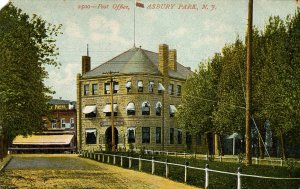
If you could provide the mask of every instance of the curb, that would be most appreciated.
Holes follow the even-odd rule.
[[[8,164],[10,162],[12,158],[11,154],[10,156],[9,154],[5,159],[4,158],[2,163],[4,164],[0,166],[0,172],[4,170],[4,169]]]

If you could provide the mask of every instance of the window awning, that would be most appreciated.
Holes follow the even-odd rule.
[[[156,108],[161,108],[162,106],[162,104],[159,100],[156,104]]]
[[[96,113],[96,105],[88,105],[90,106],[86,106],[84,107],[82,112],[85,114],[88,114],[93,112]]]
[[[103,110],[104,113],[108,113],[111,112],[111,104],[106,104]],[[113,104],[113,111],[116,112],[117,112],[117,104]]]
[[[128,104],[126,108],[127,112],[129,110],[135,111],[135,106],[133,102],[132,102],[128,103]]]
[[[161,91],[165,91],[165,90],[164,86],[160,83],[158,85],[158,90]]]
[[[74,135],[67,134],[65,135],[34,135],[25,137],[21,135],[17,136],[13,141],[13,144],[16,145],[69,145],[74,136]]]
[[[86,129],[85,132],[88,133],[94,133],[96,136],[96,129]]]
[[[130,131],[131,129],[131,131],[135,131],[136,128],[134,127],[130,127],[126,129],[128,130],[126,131]]]
[[[143,87],[143,82],[142,81],[138,81],[138,87]]]
[[[132,85],[131,81],[128,81],[126,84],[126,88],[131,88],[131,83]]]
[[[170,112],[171,114],[175,114],[177,111],[176,107],[174,105],[170,105]]]
[[[148,101],[144,101],[142,104],[142,107],[150,107],[150,103]]]

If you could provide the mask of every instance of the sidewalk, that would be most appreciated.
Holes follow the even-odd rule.
[[[8,164],[12,157],[10,156],[12,155],[9,155],[7,156],[3,159],[3,161],[0,160],[0,171],[2,171],[2,170],[7,164],[7,162]]]

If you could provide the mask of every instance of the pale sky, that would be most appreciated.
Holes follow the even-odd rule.
[[[20,8],[29,15],[36,14],[40,16],[48,22],[55,24],[63,24],[62,30],[63,34],[56,39],[60,54],[58,59],[61,64],[59,69],[51,67],[47,69],[49,73],[49,78],[46,82],[46,86],[51,86],[57,93],[52,97],[57,98],[61,97],[66,100],[76,100],[76,74],[81,72],[81,56],[86,54],[86,44],[89,44],[89,54],[91,57],[91,63],[92,69],[116,56],[121,53],[133,47],[134,41],[134,0],[30,0],[11,0],[15,6]],[[199,62],[212,56],[215,52],[220,52],[226,43],[231,43],[239,36],[244,39],[247,23],[247,12],[248,0],[140,0],[144,4],[145,8],[136,8],[136,46],[158,53],[158,46],[163,43],[168,44],[170,49],[177,49],[177,61],[183,65],[190,67],[194,70],[198,68]],[[277,15],[284,19],[288,14],[294,14],[297,8],[296,0],[254,0],[254,19],[253,24],[262,29],[270,16]],[[158,5],[164,9],[158,9]],[[197,9],[185,9],[189,7]],[[167,4],[169,9],[165,9]]]

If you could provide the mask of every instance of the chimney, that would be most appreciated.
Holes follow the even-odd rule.
[[[91,67],[91,63],[90,61],[91,57],[90,59],[89,54],[88,44],[87,47],[87,56],[82,56],[82,75],[89,71],[90,71]]]
[[[163,75],[167,75],[168,73],[168,53],[169,55],[168,45],[164,44],[160,44],[159,47],[158,64],[159,70]]]
[[[175,71],[177,71],[177,54],[176,49],[171,49],[169,52],[169,68]]]

